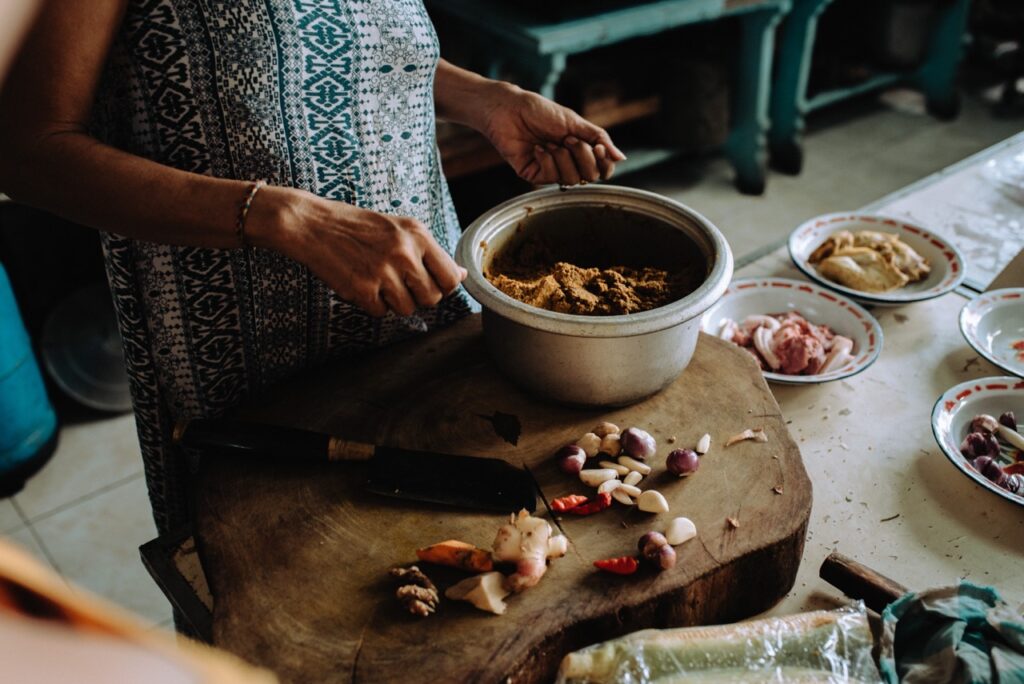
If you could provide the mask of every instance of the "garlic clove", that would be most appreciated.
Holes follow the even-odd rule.
[[[621,441],[618,433],[615,433],[604,436],[601,440],[599,451],[612,457],[618,456],[621,452]]]
[[[448,588],[445,593],[446,597],[453,600],[462,600],[470,602],[476,607],[485,611],[500,615],[505,613],[507,606],[503,599],[511,593],[505,586],[505,577],[499,572],[489,572],[468,578]]]
[[[548,543],[548,547],[547,558],[557,558],[565,556],[568,550],[568,540],[566,536],[560,534],[549,538]]]
[[[638,487],[632,485],[626,484],[624,482],[619,484],[619,485],[616,489],[620,490],[624,492],[628,495],[635,498],[640,496],[642,492]]]
[[[605,493],[614,491],[622,485],[621,481],[614,479],[610,479],[601,483],[598,488],[598,493]]]
[[[585,453],[588,458],[594,458],[600,451],[601,438],[597,435],[591,432],[583,435],[576,443]]]
[[[610,480],[617,479],[618,475],[617,470],[607,469],[592,469],[580,471],[579,476],[581,481],[585,484],[592,487],[598,487],[604,482]]]
[[[612,490],[611,494],[612,498],[626,506],[631,506],[635,505],[634,500],[627,494],[621,490],[621,486]]]
[[[690,519],[683,517],[677,517],[670,522],[665,534],[669,544],[674,545],[679,545],[695,537],[697,533],[695,525]]]
[[[620,428],[615,424],[608,422],[601,422],[593,428],[592,432],[602,439],[606,436],[612,434],[620,434]]]
[[[622,482],[627,485],[634,486],[638,484],[643,478],[643,474],[638,471],[629,471]]]
[[[637,504],[640,510],[653,513],[664,513],[670,511],[668,503],[664,496],[659,492],[655,490],[646,490],[641,493],[637,500]]]
[[[632,471],[638,472],[642,475],[647,475],[652,471],[651,466],[636,460],[628,456],[621,456],[617,459],[619,464],[628,468]]]
[[[600,467],[614,470],[621,476],[626,476],[631,472],[629,468],[611,461],[602,460],[598,463]]]
[[[710,434],[704,434],[698,442],[695,450],[697,453],[702,455],[707,453],[709,451],[711,439]]]

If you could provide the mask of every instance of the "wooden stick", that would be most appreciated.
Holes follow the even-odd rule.
[[[852,598],[863,600],[867,607],[879,613],[883,611],[888,604],[894,601],[908,591],[906,587],[886,577],[866,566],[838,552],[832,552],[824,561],[819,571],[820,577]]]

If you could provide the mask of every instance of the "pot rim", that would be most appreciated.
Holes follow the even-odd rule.
[[[529,192],[511,199],[485,212],[468,227],[460,239],[455,252],[455,261],[469,272],[464,287],[483,307],[525,326],[553,333],[585,337],[622,337],[646,334],[669,328],[699,317],[725,293],[733,273],[733,256],[730,246],[720,231],[704,216],[685,204],[652,192],[620,186],[597,185],[564,189],[553,187]],[[535,307],[510,297],[490,283],[483,274],[481,266],[484,249],[480,244],[531,214],[554,207],[585,206],[594,204],[609,204],[661,220],[685,232],[703,249],[702,241],[711,246],[712,266],[703,283],[692,293],[667,305],[639,313],[608,316],[593,316],[561,313]],[[680,218],[694,226],[695,231],[687,230]]]

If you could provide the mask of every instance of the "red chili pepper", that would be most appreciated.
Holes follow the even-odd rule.
[[[551,510],[558,512],[564,512],[574,508],[586,502],[588,498],[582,495],[569,495],[562,497],[551,500]]]
[[[1018,474],[1024,475],[1024,461],[1019,461],[1012,464],[1003,467],[1003,472],[1007,474],[1007,475]]]
[[[611,506],[612,497],[610,492],[604,492],[598,494],[595,498],[591,499],[568,510],[567,512],[577,515],[585,516],[593,514],[608,508]]]
[[[622,575],[630,575],[636,572],[639,566],[639,562],[635,557],[629,556],[613,558],[594,561],[594,566],[601,570],[615,574]]]

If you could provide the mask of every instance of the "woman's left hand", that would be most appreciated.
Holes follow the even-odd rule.
[[[554,183],[568,186],[610,178],[617,163],[627,158],[614,144],[605,130],[589,122],[571,110],[537,94],[501,83],[488,98],[487,115],[481,130],[521,178],[535,185]]]

